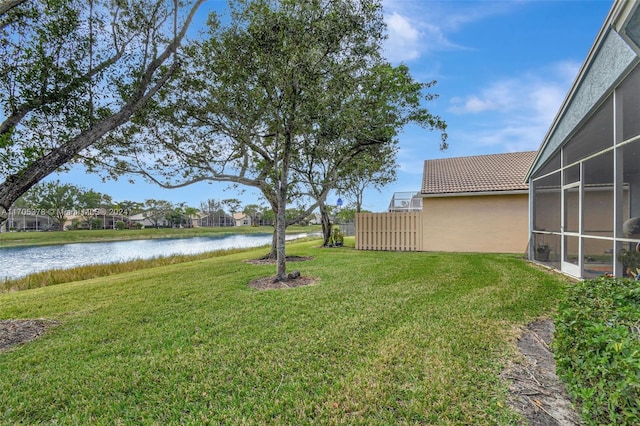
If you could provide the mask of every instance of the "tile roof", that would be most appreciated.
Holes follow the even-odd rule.
[[[421,193],[425,195],[432,194],[445,194],[483,192],[492,192],[522,190],[528,190],[528,185],[525,180],[528,171],[536,155],[536,151],[521,152],[428,160],[424,161],[424,169]]]

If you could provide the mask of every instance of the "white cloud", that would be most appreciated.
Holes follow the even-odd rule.
[[[448,39],[442,27],[426,21],[408,17],[413,16],[425,17],[422,15],[407,15],[394,11],[385,15],[385,22],[387,26],[388,37],[385,42],[384,49],[386,58],[391,62],[401,62],[414,60],[433,51],[455,49],[463,48]]]
[[[490,100],[486,99],[480,99],[477,95],[473,95],[465,99],[457,97],[453,97],[451,101],[453,105],[449,110],[451,112],[460,114],[461,113],[478,113],[484,111],[497,109],[497,105]]]
[[[478,94],[471,94],[465,98],[457,97],[451,99],[451,106],[448,111],[456,114],[479,113],[487,111],[510,111],[517,107],[521,99],[522,93],[530,88],[530,84],[523,79],[514,78],[497,81],[492,83]]]
[[[451,106],[448,111],[457,114],[471,114],[492,111],[508,114],[519,113],[548,120],[550,114],[555,113],[560,105],[576,73],[570,74],[565,71],[567,65],[563,64],[562,68],[556,65],[535,72],[530,72],[517,77],[507,78],[490,83],[487,88],[477,93],[471,94],[465,97],[456,97],[451,99]]]
[[[414,27],[413,27],[407,18],[395,12],[387,18],[387,24],[390,31],[394,33],[398,38],[411,42],[415,42],[418,38],[420,32]]]
[[[383,4],[388,33],[388,38],[385,43],[385,55],[389,61],[394,62],[411,61],[435,51],[465,49],[469,48],[452,41],[452,35],[466,25],[498,14],[502,14],[513,8],[512,4],[500,1],[496,2],[468,3],[440,1],[420,2],[414,2],[398,0],[385,0]]]
[[[578,64],[566,62],[557,64],[516,77],[506,78],[489,84],[485,90],[463,97],[451,98],[449,112],[464,118],[465,122],[476,120],[483,124],[476,125],[473,133],[455,133],[455,126],[451,131],[455,134],[455,138],[480,147],[501,146],[503,151],[513,151],[537,149],[556,115],[577,72]]]
[[[406,61],[414,59],[420,56],[419,45],[420,33],[411,23],[407,18],[397,13],[393,13],[385,18],[389,37],[386,42],[385,49],[387,59],[393,62]]]

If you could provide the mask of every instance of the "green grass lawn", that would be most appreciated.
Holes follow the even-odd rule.
[[[0,233],[0,247],[10,247],[30,245],[47,245],[86,242],[98,242],[161,238],[183,238],[220,235],[262,233],[273,233],[273,227],[269,226],[254,227],[244,226],[240,227],[203,227],[179,229],[175,228],[150,228],[135,230],[84,230],[41,232],[6,232]],[[311,226],[291,226],[287,227],[287,233],[321,232],[321,225]]]
[[[314,256],[312,261],[288,264],[289,268],[321,279],[316,285],[285,290],[257,291],[246,286],[251,279],[275,274],[274,266],[243,263],[264,253],[264,248],[32,290],[0,294],[0,318],[49,318],[60,322],[41,339],[0,352],[0,423],[119,424],[352,424],[375,425],[406,424],[512,424],[519,418],[506,404],[506,385],[497,376],[508,360],[517,358],[514,340],[519,326],[554,310],[564,279],[533,267],[514,255],[370,252],[349,248],[321,249],[317,240],[288,244],[288,254]]]

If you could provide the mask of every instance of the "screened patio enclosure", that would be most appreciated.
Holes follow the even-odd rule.
[[[587,278],[609,274],[618,276],[631,275],[640,267],[640,67],[638,63],[640,20],[637,2],[622,2],[616,1],[583,68],[545,140],[529,173],[530,191],[530,235],[529,258],[552,267],[574,277]]]

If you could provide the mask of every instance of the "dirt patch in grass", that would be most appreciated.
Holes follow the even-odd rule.
[[[258,265],[271,264],[275,264],[277,259],[269,258],[261,258],[259,259],[255,259],[245,260],[246,263],[254,264]],[[306,256],[287,256],[286,259],[287,262],[296,262],[312,260],[314,257]]]
[[[33,340],[43,335],[48,327],[52,327],[58,323],[55,321],[43,319],[21,319],[19,320],[0,320],[0,351],[17,344],[22,344]]]
[[[267,277],[254,280],[249,283],[249,286],[260,290],[281,289],[293,288],[298,287],[306,286],[315,284],[319,279],[314,277],[303,276],[299,276],[299,277],[291,279],[276,281],[274,277]]]
[[[580,419],[573,407],[564,385],[556,375],[555,362],[550,346],[552,341],[554,326],[552,318],[545,318],[534,322],[528,325],[516,343],[523,359],[511,363],[502,373],[501,377],[509,382],[509,404],[522,414],[530,425],[580,425]]]
[[[299,271],[294,271],[295,277],[290,274],[288,279],[284,280],[275,280],[275,277],[266,277],[254,280],[249,283],[249,287],[255,288],[260,290],[283,289],[306,286],[315,284],[319,280],[318,278],[305,276],[300,275]],[[247,260],[245,262],[259,265],[270,264],[274,264],[278,261],[272,258],[268,258],[264,258]],[[286,256],[286,262],[298,262],[312,260],[314,257],[306,256]]]

